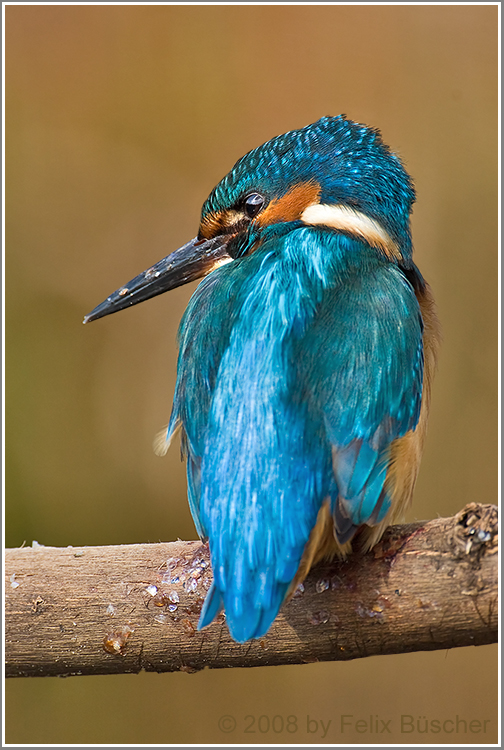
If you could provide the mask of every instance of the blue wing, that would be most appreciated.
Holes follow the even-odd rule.
[[[412,288],[399,269],[391,264],[355,276],[336,292],[326,294],[323,306],[302,342],[303,352],[301,374],[309,393],[312,418],[322,414],[328,439],[333,447],[333,467],[339,496],[334,507],[335,530],[341,544],[350,539],[361,524],[373,525],[382,521],[390,507],[390,498],[385,483],[392,441],[416,427],[421,407],[423,370],[422,320],[418,303]]]
[[[202,462],[200,511],[203,525],[210,538],[214,582],[201,614],[199,628],[209,624],[220,607],[224,605],[229,628],[235,640],[244,641],[264,634],[276,616],[297,570],[324,495],[331,464],[330,450],[323,450],[305,434],[305,415],[292,400],[292,324],[313,314],[313,297],[305,294],[301,285],[286,293],[283,286],[288,276],[275,254],[258,253],[247,259],[231,315],[233,323],[228,345],[222,357],[208,415],[206,438]],[[232,269],[234,277],[241,274],[241,269]]]

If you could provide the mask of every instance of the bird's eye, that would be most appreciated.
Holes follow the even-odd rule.
[[[265,198],[257,193],[253,193],[244,198],[244,210],[247,216],[251,219],[255,218],[263,206],[265,202]]]

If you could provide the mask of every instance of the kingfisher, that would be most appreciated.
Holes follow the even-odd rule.
[[[388,525],[401,517],[411,500],[423,448],[439,339],[439,327],[431,290],[413,261],[410,216],[416,191],[401,161],[383,141],[379,131],[341,116],[326,116],[311,125],[278,136],[246,154],[216,186],[203,205],[198,235],[112,294],[83,320],[89,322],[201,278],[180,323],[177,379],[170,422],[157,443],[157,452],[164,454],[178,430],[187,464],[188,500],[199,536],[209,544],[214,578],[202,608],[198,629],[206,627],[224,608],[230,635],[239,643],[265,636],[281,607],[320,559],[349,555],[353,539],[364,551],[373,548]]]

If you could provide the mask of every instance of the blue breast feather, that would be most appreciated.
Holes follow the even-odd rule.
[[[183,427],[183,446],[188,462],[188,494],[199,535],[209,538],[214,579],[202,611],[199,628],[210,623],[223,605],[232,638],[241,642],[264,635],[275,618],[294,577],[323,500],[330,497],[339,541],[350,538],[358,524],[381,522],[391,504],[384,487],[390,442],[416,427],[420,410],[423,372],[422,321],[415,293],[399,269],[363,243],[327,230],[302,228],[263,244],[255,253],[217,269],[201,282],[189,304],[180,326],[178,376],[169,433],[180,420]]]

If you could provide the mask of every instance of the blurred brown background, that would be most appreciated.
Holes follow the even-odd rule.
[[[194,285],[82,328],[82,317],[113,290],[196,234],[201,204],[213,186],[245,152],[277,134],[303,126],[327,114],[345,113],[351,118],[380,128],[387,143],[402,156],[417,185],[418,199],[412,220],[417,262],[434,289],[445,338],[434,393],[427,447],[410,519],[454,514],[468,501],[496,502],[497,430],[497,8],[489,6],[57,6],[6,7],[7,145],[7,444],[6,546],[39,543],[56,546],[131,543],[196,537],[186,500],[185,473],[176,445],[163,460],[152,454],[152,437],[168,420],[176,374],[176,328]],[[7,686],[7,741],[13,743],[85,743],[456,742],[496,742],[496,647],[370,658],[353,662],[180,674],[10,680]],[[398,733],[400,715],[488,720],[486,735]],[[339,733],[339,715],[392,717],[393,735]],[[246,715],[298,716],[298,733],[244,733]],[[306,715],[333,723],[326,737],[306,732]],[[226,736],[217,726],[219,716],[234,715],[239,728]]]

